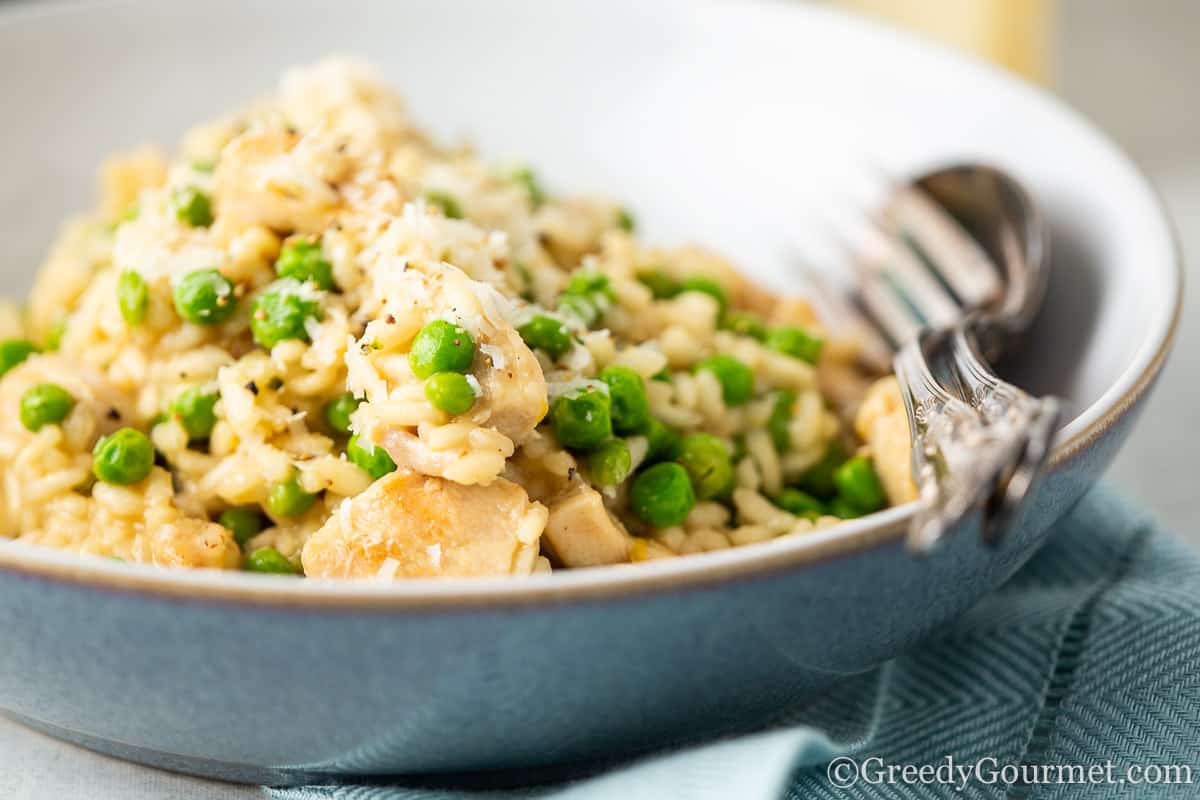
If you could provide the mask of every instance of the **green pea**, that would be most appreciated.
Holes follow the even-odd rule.
[[[474,340],[470,333],[463,327],[445,320],[434,320],[423,327],[414,339],[409,356],[409,364],[414,374],[419,378],[424,379],[437,372],[455,372],[466,373],[470,368],[475,356],[476,348]]]
[[[673,379],[672,375],[668,367],[664,367],[663,369],[651,376],[651,380],[666,383],[672,383]]]
[[[823,341],[796,327],[785,326],[771,330],[765,340],[765,345],[771,349],[812,364],[816,363],[819,358],[823,345]]]
[[[723,399],[727,405],[735,406],[744,404],[752,397],[754,389],[754,374],[748,366],[732,356],[720,354],[700,362],[696,367],[696,371],[710,371],[717,379],[721,386]]]
[[[180,423],[188,435],[190,442],[209,439],[217,421],[215,406],[219,398],[219,393],[198,388],[189,388],[175,398],[168,407],[168,414]]]
[[[245,558],[245,571],[284,575],[299,575],[303,573],[300,568],[274,548],[267,547],[256,550]]]
[[[269,350],[282,341],[292,340],[311,341],[306,324],[309,319],[321,320],[323,315],[319,299],[306,295],[299,284],[289,280],[277,288],[263,293],[255,300],[250,319],[250,326],[255,343]]]
[[[790,425],[793,413],[793,409],[796,399],[796,393],[792,390],[782,390],[776,394],[766,427],[777,452],[784,453],[791,449],[791,436]]]
[[[691,480],[697,498],[702,500],[726,498],[731,492],[735,482],[735,470],[730,454],[724,443],[716,436],[706,433],[694,433],[682,438],[680,445],[680,451],[676,461],[685,468]]]
[[[620,208],[617,213],[616,225],[620,229],[628,233],[634,232],[636,225],[636,219],[628,209]]]
[[[713,297],[717,302],[722,315],[729,306],[728,298],[724,288],[718,283],[710,278],[702,276],[694,276],[684,280],[680,286],[680,292],[697,292],[706,294]]]
[[[833,476],[835,471],[846,459],[845,451],[839,443],[831,442],[821,459],[803,474],[797,484],[800,488],[820,498],[830,499],[837,491]]]
[[[637,280],[650,289],[655,299],[669,299],[678,295],[681,290],[679,282],[661,270],[647,270],[636,274]]]
[[[633,513],[646,523],[656,528],[663,528],[681,524],[695,505],[696,497],[687,471],[679,464],[668,462],[654,465],[643,471],[634,479],[629,491],[629,502]]]
[[[561,313],[575,317],[583,326],[590,328],[600,319],[601,312],[594,301],[586,296],[570,294],[561,294],[558,299],[557,310]]]
[[[204,174],[211,174],[214,172],[216,165],[216,161],[213,159],[197,159],[191,163],[191,166],[194,171]]]
[[[319,290],[332,291],[335,287],[331,263],[324,258],[320,244],[307,241],[296,241],[283,246],[275,263],[276,274],[281,278],[291,278],[301,283],[313,283]]]
[[[564,325],[559,321],[548,316],[538,314],[517,330],[528,347],[535,349],[540,349],[547,353],[551,358],[556,360],[573,348],[573,342],[569,333]]]
[[[612,436],[611,399],[607,393],[596,388],[588,387],[575,390],[557,397],[551,406],[550,418],[556,437],[564,447],[580,450],[591,449]]]
[[[300,516],[311,508],[316,501],[317,495],[305,491],[301,486],[297,474],[288,479],[274,485],[269,492],[266,505],[269,512],[278,517],[293,517]]]
[[[614,438],[603,442],[588,454],[586,462],[589,476],[594,484],[601,486],[611,486],[619,484],[627,478],[632,470],[632,460],[629,448],[624,439]]]
[[[830,514],[841,519],[854,519],[864,516],[865,512],[856,506],[845,497],[838,495],[830,502],[829,509]]]
[[[608,276],[590,269],[581,269],[573,273],[563,291],[564,294],[581,296],[592,298],[599,296],[613,302],[617,299]]]
[[[588,269],[575,271],[558,299],[558,309],[575,317],[587,327],[592,327],[615,300],[616,296],[608,277],[593,270]]]
[[[231,531],[239,546],[244,546],[248,540],[262,531],[266,525],[266,521],[260,511],[256,508],[245,507],[227,509],[221,513],[218,519],[219,524]]]
[[[131,485],[144,480],[150,473],[154,465],[155,453],[153,445],[146,435],[131,428],[122,428],[111,435],[100,439],[93,450],[93,472],[96,478],[106,483],[121,485]]]
[[[600,372],[599,379],[608,384],[611,403],[611,413],[613,428],[616,433],[625,435],[643,433],[650,418],[648,398],[643,380],[637,372],[627,367],[614,365],[606,368]]]
[[[32,354],[37,353],[37,348],[31,341],[23,339],[11,339],[0,342],[0,377],[22,363]]]
[[[465,413],[475,405],[476,397],[474,390],[464,375],[456,372],[439,372],[426,379],[424,390],[425,396],[434,407],[448,414],[457,415]]]
[[[46,425],[58,424],[64,420],[75,405],[75,398],[65,389],[57,384],[43,383],[29,388],[23,395],[20,402],[19,416],[22,424],[29,431],[36,432]]]
[[[44,349],[48,352],[56,352],[60,350],[63,337],[65,336],[68,322],[65,317],[60,319],[52,326],[47,335]]]
[[[461,205],[457,199],[452,195],[443,191],[433,190],[425,192],[425,199],[429,204],[440,208],[445,217],[452,219],[463,219],[465,216]]]
[[[177,219],[181,222],[193,227],[207,227],[212,223],[213,219],[211,204],[211,199],[206,193],[195,187],[188,186],[175,189],[171,196],[171,206]]]
[[[129,326],[138,326],[144,322],[149,303],[149,292],[147,283],[141,275],[136,270],[125,270],[120,275],[117,285],[118,304],[122,317]]]
[[[514,181],[524,187],[529,196],[530,202],[533,208],[538,208],[546,201],[546,194],[537,177],[533,170],[528,167],[523,167],[515,171],[512,177]]]
[[[736,334],[753,338],[759,341],[764,341],[767,336],[767,329],[765,323],[757,316],[749,312],[734,310],[729,310],[722,317],[720,321],[720,327]]]
[[[800,490],[792,488],[785,488],[772,499],[776,506],[794,515],[814,519],[825,514],[826,510],[824,505],[821,501],[809,494]]]
[[[377,445],[368,450],[360,441],[359,436],[355,435],[349,440],[346,450],[348,459],[368,473],[373,479],[377,480],[396,470],[397,466],[387,451],[383,448]]]
[[[200,325],[215,325],[223,322],[231,317],[235,310],[237,302],[233,284],[216,269],[204,269],[187,274],[176,283],[173,294],[175,308],[180,316],[189,322]]]
[[[348,435],[352,434],[351,423],[351,416],[357,409],[362,402],[353,395],[347,393],[331,400],[324,409],[324,417],[329,427],[335,432],[342,435]]]
[[[648,422],[644,433],[648,442],[648,448],[644,463],[653,464],[662,461],[671,461],[677,459],[682,436],[674,430],[666,425],[656,418],[651,417]]]
[[[862,456],[856,456],[848,460],[835,471],[833,478],[839,495],[862,512],[872,512],[882,509],[886,504],[886,495],[871,460]]]

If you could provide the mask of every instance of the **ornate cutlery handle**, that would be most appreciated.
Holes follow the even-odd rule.
[[[982,508],[985,541],[996,543],[1011,523],[1044,465],[1058,417],[1059,403],[1052,398],[1037,399],[996,377],[975,352],[965,323],[925,330],[897,352],[894,366],[909,414],[914,476],[922,502],[909,536],[910,548],[927,551],[951,526],[977,506]]]

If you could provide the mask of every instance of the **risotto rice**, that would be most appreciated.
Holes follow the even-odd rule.
[[[490,168],[471,151],[433,143],[410,119],[402,102],[360,65],[332,60],[286,73],[277,92],[245,110],[190,131],[171,163],[152,147],[113,159],[101,170],[101,198],[96,212],[67,226],[41,269],[26,307],[0,312],[0,534],[67,550],[165,566],[228,568],[340,578],[518,574],[676,556],[798,535],[913,498],[907,424],[894,379],[869,375],[856,365],[854,343],[829,337],[809,303],[762,292],[720,257],[698,248],[658,249],[636,241],[632,216],[611,202],[547,194],[530,170]]]

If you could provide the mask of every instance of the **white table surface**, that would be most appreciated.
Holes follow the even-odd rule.
[[[1194,82],[1200,59],[1190,32],[1200,30],[1200,4],[1161,0],[1133,3],[1122,0],[1064,0],[1062,8],[1062,66],[1058,84],[1067,100],[1093,118],[1131,152],[1160,189],[1175,218],[1188,264],[1200,264],[1200,107],[1194,101]],[[1190,465],[1200,437],[1190,420],[1200,405],[1200,295],[1190,290],[1176,351],[1142,420],[1109,476],[1125,494],[1139,501],[1170,526],[1200,547],[1200,527],[1188,524],[1196,517],[1192,505],[1198,482]],[[193,800],[238,800],[264,797],[261,789],[208,782],[139,767],[65,745],[0,719],[0,798],[7,800]],[[1189,267],[1190,283],[1200,280],[1200,269]]]

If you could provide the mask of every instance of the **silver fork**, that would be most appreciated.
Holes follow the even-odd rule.
[[[887,202],[870,217],[865,240],[847,243],[857,280],[841,310],[863,330],[876,333],[873,348],[887,347],[904,396],[913,442],[913,472],[922,503],[910,529],[909,544],[914,550],[927,551],[959,520],[975,509],[981,510],[984,540],[994,545],[1017,517],[1048,456],[1061,405],[1053,398],[1036,398],[996,377],[983,356],[994,358],[1026,330],[1044,296],[1047,241],[1040,215],[1017,184],[998,171],[976,165],[937,171],[913,183],[891,184]]]

